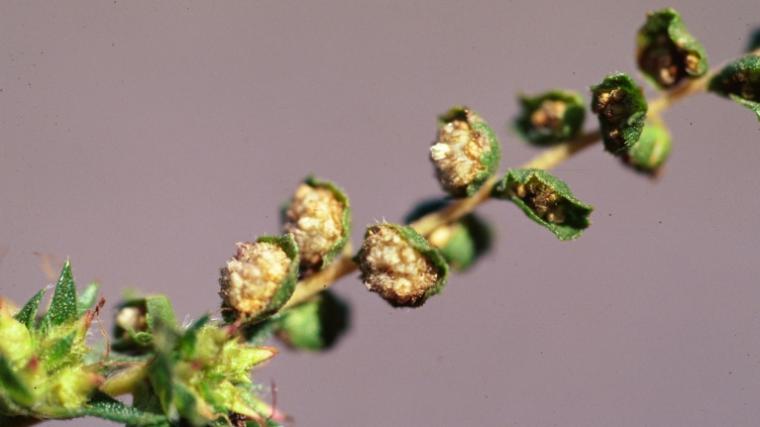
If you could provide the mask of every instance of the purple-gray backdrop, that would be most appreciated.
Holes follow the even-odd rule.
[[[507,130],[505,121],[516,113],[515,94],[562,86],[583,91],[612,70],[634,73],[634,37],[646,11],[664,4],[646,1],[608,2],[319,2],[271,1],[227,2],[1,2],[0,10],[0,247],[8,250],[0,266],[0,291],[19,302],[47,283],[35,251],[72,259],[78,281],[100,280],[111,303],[125,286],[167,293],[187,319],[217,307],[217,269],[233,251],[235,242],[278,230],[277,208],[309,171],[339,182],[353,198],[356,245],[363,226],[379,219],[397,220],[417,198],[440,193],[426,156],[437,114],[458,102],[470,105],[490,121],[503,141],[505,165],[516,165],[536,153]],[[254,376],[261,383],[277,382],[279,405],[294,415],[299,426],[503,425],[508,426],[754,426],[760,421],[760,225],[758,122],[750,112],[715,96],[699,95],[666,113],[676,144],[664,178],[656,184],[626,170],[598,147],[556,169],[580,198],[596,205],[592,227],[578,242],[560,243],[509,204],[492,202],[482,210],[500,232],[496,250],[470,273],[453,277],[445,292],[417,311],[393,310],[352,277],[337,284],[336,290],[355,306],[353,329],[333,352],[323,355],[284,353]],[[760,4],[751,1],[674,1],[715,64],[740,54],[750,29],[760,22]],[[100,420],[79,421],[57,425],[103,425]]]

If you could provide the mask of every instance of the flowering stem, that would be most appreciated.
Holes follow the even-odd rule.
[[[496,175],[485,182],[479,190],[470,197],[459,199],[436,211],[422,217],[408,225],[426,237],[439,227],[453,222],[472,212],[481,204],[490,199],[493,188],[499,180],[500,176]],[[297,286],[293,295],[283,309],[290,308],[307,300],[318,293],[327,289],[337,280],[356,271],[358,267],[353,261],[350,253],[346,252],[327,268],[302,280]],[[527,168],[549,170],[559,165],[581,151],[601,141],[601,134],[599,129],[582,134],[574,139],[547,149],[520,166],[522,168]],[[648,103],[648,115],[654,119],[675,103],[689,96],[706,90],[710,80],[718,70],[714,69],[699,78],[691,81],[653,100]],[[751,52],[760,56],[760,49]]]

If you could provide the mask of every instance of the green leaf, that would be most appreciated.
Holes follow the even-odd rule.
[[[180,356],[185,359],[191,359],[195,353],[195,349],[196,345],[198,332],[203,326],[207,324],[210,319],[208,315],[204,315],[189,326],[180,339],[179,344],[179,348]]]
[[[684,79],[692,79],[703,76],[709,68],[705,51],[700,42],[689,33],[682,21],[678,12],[671,8],[667,8],[648,13],[646,22],[639,31],[637,37],[637,60],[639,68],[656,87],[663,89],[668,89],[675,86]]]
[[[562,181],[545,171],[537,169],[510,169],[494,189],[493,196],[498,198],[510,200],[520,207],[529,218],[548,229],[560,240],[571,240],[579,237],[586,228],[590,225],[589,216],[593,208],[574,197],[568,186]]]
[[[648,121],[641,135],[639,142],[632,147],[628,149],[626,154],[620,157],[623,163],[638,171],[655,177],[669,156],[672,144],[670,134],[664,124],[658,122]]]
[[[205,414],[202,408],[203,403],[199,397],[194,394],[192,390],[182,384],[183,383],[175,382],[173,391],[175,396],[174,403],[178,412],[184,421],[188,421],[191,425],[200,427],[206,425],[210,420],[209,414]]]
[[[24,406],[30,406],[33,402],[33,397],[30,391],[27,387],[24,382],[15,372],[9,362],[4,356],[0,354],[0,391],[7,396],[17,404]]]
[[[54,342],[43,354],[43,361],[45,368],[49,373],[55,370],[65,363],[70,358],[70,354],[77,332],[74,331]]]
[[[148,377],[154,392],[160,403],[163,413],[167,415],[171,415],[172,404],[173,400],[173,371],[170,356],[163,352],[159,352],[154,360],[150,365]]]
[[[156,331],[158,321],[159,322],[168,327],[175,328],[178,326],[175,313],[170,302],[166,296],[162,295],[153,295],[145,298],[146,316],[146,321],[151,332]]]
[[[514,121],[514,127],[521,137],[532,144],[544,146],[559,142],[571,140],[577,136],[582,128],[585,117],[585,106],[582,96],[576,92],[561,90],[553,90],[533,96],[520,95],[519,100],[521,111]]]
[[[743,57],[727,65],[716,75],[711,80],[709,84],[709,90],[720,95],[731,99],[754,112],[760,121],[760,55],[751,54]]]
[[[18,322],[25,324],[30,331],[34,329],[36,317],[41,300],[46,290],[40,290],[30,299],[14,317]]]
[[[80,317],[85,314],[85,312],[92,308],[96,302],[100,285],[96,283],[90,283],[85,289],[79,296],[77,302],[77,316]]]
[[[163,415],[146,412],[134,407],[126,405],[101,392],[96,392],[88,404],[83,407],[79,412],[79,416],[92,416],[120,423],[128,424],[135,427],[162,426],[168,427],[169,423],[168,419]]]
[[[457,271],[465,271],[474,265],[480,258],[488,253],[492,247],[493,237],[492,227],[479,215],[472,213],[451,224],[439,227],[427,236],[430,244],[438,248],[448,263],[451,269]],[[403,220],[407,224],[413,222],[426,215],[444,208],[450,204],[450,199],[442,198],[434,198],[421,201],[415,207]]]
[[[436,173],[443,190],[455,197],[463,197],[470,196],[476,193],[488,179],[496,173],[501,157],[501,146],[493,130],[482,117],[472,110],[463,106],[456,106],[438,117],[438,142],[445,140],[448,132],[449,125],[453,123],[466,123],[470,133],[470,141],[467,146],[477,141],[479,146],[483,148],[478,162],[481,170],[466,184],[461,184],[451,179],[448,172],[442,170],[436,166]]]
[[[348,305],[332,292],[328,290],[320,294],[312,300],[308,302],[287,310],[278,321],[277,337],[293,348],[301,350],[316,351],[326,350],[332,347],[340,337],[348,330],[350,323],[350,309]]]
[[[77,301],[76,290],[71,268],[71,263],[67,260],[64,264],[53,295],[50,307],[43,319],[42,323],[44,327],[59,325],[77,319]]]
[[[637,142],[643,129],[648,107],[642,91],[629,76],[623,73],[609,74],[599,85],[591,86],[592,96],[591,110],[598,115],[601,132],[605,147],[608,152],[618,155],[622,153]]]

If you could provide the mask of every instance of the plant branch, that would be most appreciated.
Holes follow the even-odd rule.
[[[453,222],[472,212],[481,204],[490,199],[493,188],[499,180],[499,175],[494,175],[472,196],[454,201],[441,209],[424,216],[409,225],[422,235],[427,236],[439,227]],[[299,282],[293,295],[283,309],[289,308],[299,304],[326,289],[339,279],[356,271],[358,267],[353,261],[350,253],[345,253],[327,268]],[[520,166],[522,168],[528,168],[549,170],[559,165],[589,147],[602,140],[599,129],[581,134],[576,138],[545,150]],[[714,69],[699,78],[691,81],[653,100],[648,103],[648,117],[656,118],[677,102],[694,94],[706,91],[710,80],[722,66]],[[750,53],[760,56],[760,48]]]

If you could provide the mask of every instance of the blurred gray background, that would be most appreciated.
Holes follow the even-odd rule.
[[[185,320],[217,308],[217,271],[239,241],[278,231],[278,207],[308,172],[337,181],[353,198],[356,246],[364,226],[378,219],[398,220],[418,198],[440,194],[427,158],[437,115],[456,103],[468,104],[490,121],[503,141],[505,167],[519,164],[537,153],[509,132],[505,123],[517,112],[515,94],[560,87],[583,91],[615,69],[637,75],[633,59],[634,37],[648,10],[669,5],[649,1],[605,2],[494,1],[490,2],[137,2],[118,0],[101,2],[1,2],[0,17],[0,246],[6,253],[0,265],[0,292],[20,303],[49,282],[35,253],[71,258],[79,285],[97,279],[112,304],[126,286],[168,294]],[[276,383],[278,406],[293,415],[298,426],[754,426],[760,422],[760,250],[759,199],[760,126],[751,112],[713,95],[696,95],[666,114],[676,144],[663,178],[656,183],[624,169],[598,146],[556,169],[581,199],[596,205],[592,226],[577,242],[561,243],[508,203],[491,202],[481,210],[499,232],[495,251],[468,273],[453,277],[444,293],[417,310],[393,310],[352,276],[336,284],[336,291],[354,305],[353,328],[331,353],[318,355],[284,352],[253,376],[262,384]],[[743,51],[749,31],[760,23],[760,3],[749,1],[673,1],[715,65]],[[78,421],[48,425],[104,425],[101,420]]]

